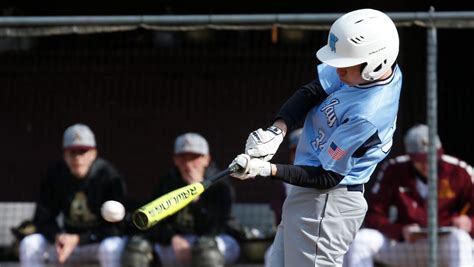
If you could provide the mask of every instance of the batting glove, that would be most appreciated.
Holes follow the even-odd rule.
[[[250,178],[254,178],[257,176],[262,176],[266,177],[271,175],[271,163],[256,158],[252,158],[246,154],[239,154],[233,161],[230,165],[237,164],[242,168],[238,171],[231,174],[229,174],[233,177],[243,180]]]
[[[265,130],[261,129],[254,131],[250,134],[247,140],[245,150],[246,154],[247,154],[253,158],[259,158],[265,161],[270,161],[276,152],[279,146],[283,140],[283,131],[275,126],[271,126]]]

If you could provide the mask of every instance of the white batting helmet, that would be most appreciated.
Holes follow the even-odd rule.
[[[396,59],[399,51],[399,39],[396,27],[392,20],[385,14],[377,10],[371,9],[361,9],[347,13],[336,20],[332,25],[329,33],[327,45],[318,50],[316,55],[319,60],[333,67],[340,68],[354,66],[359,64],[366,63],[366,66],[362,69],[361,75],[364,80],[371,81],[379,78],[392,66]]]

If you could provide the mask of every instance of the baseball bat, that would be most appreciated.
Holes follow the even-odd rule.
[[[240,166],[236,164],[233,164],[226,169],[203,181],[190,184],[172,191],[148,203],[134,211],[132,218],[134,225],[141,230],[146,230],[158,223],[158,222],[182,209],[190,203],[200,195],[208,188],[221,179],[238,170],[239,170]]]

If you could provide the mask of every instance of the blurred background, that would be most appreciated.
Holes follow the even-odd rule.
[[[87,34],[53,32],[39,35],[9,36],[4,31],[0,41],[0,127],[2,185],[0,189],[0,201],[34,201],[40,178],[49,162],[61,158],[62,134],[66,127],[78,122],[88,124],[95,133],[100,154],[111,161],[125,176],[131,200],[137,200],[150,194],[151,185],[172,166],[173,143],[176,136],[187,131],[199,132],[208,139],[214,160],[222,168],[226,167],[237,154],[243,152],[246,138],[251,131],[269,125],[279,107],[296,89],[312,80],[318,63],[314,54],[327,40],[327,28],[313,29],[244,29],[228,30],[200,29],[181,31],[138,27],[127,30],[117,28],[112,31],[92,30]],[[1,1],[2,16],[91,15],[133,15],[308,13],[343,13],[357,8],[370,7],[389,12],[427,12],[432,5],[438,11],[460,11],[469,9],[468,4],[455,1],[350,1],[263,1],[256,3],[189,1],[156,1],[152,3],[143,0],[131,2],[119,1],[112,5],[90,5],[87,1],[71,3],[48,1],[34,5],[20,1]],[[438,131],[447,153],[473,163],[472,89],[470,78],[474,54],[466,37],[473,34],[472,28],[438,29]],[[426,123],[426,28],[412,25],[399,28],[401,43],[399,63],[405,76],[394,146],[389,158],[402,153],[402,136],[414,123]],[[237,202],[269,202],[272,183],[264,180],[246,182],[231,180],[237,189]],[[288,162],[287,146],[283,144],[274,162]]]

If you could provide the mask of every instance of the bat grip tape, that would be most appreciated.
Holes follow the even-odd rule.
[[[228,168],[216,174],[208,179],[204,180],[202,183],[204,188],[206,189],[210,187],[213,184],[222,178],[227,176],[232,173],[236,171],[240,168],[240,166],[236,164],[229,166]]]

